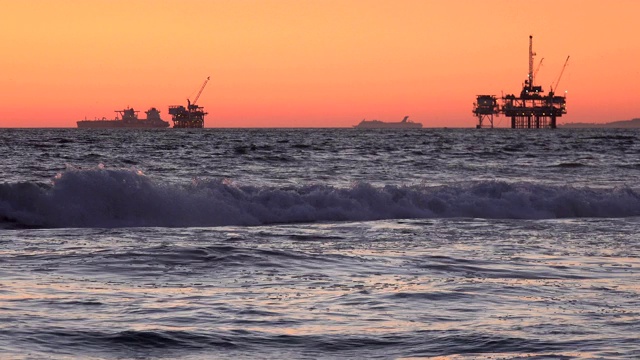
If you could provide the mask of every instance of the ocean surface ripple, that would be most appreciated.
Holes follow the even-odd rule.
[[[640,358],[640,242],[636,234],[640,233],[640,132],[634,130],[478,131],[470,129],[425,129],[414,131],[359,131],[352,129],[234,130],[87,131],[76,129],[0,129],[0,143],[6,155],[0,162],[4,179],[0,184],[0,354],[1,359],[343,359],[631,359]]]

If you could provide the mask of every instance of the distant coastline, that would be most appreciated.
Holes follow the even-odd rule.
[[[633,118],[635,119],[627,120],[617,121],[605,123],[571,123],[561,124],[557,126],[560,128],[640,128],[640,118]]]

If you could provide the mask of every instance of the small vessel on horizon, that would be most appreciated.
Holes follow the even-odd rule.
[[[400,122],[385,122],[378,120],[372,120],[368,121],[364,119],[357,125],[354,126],[354,128],[363,129],[412,129],[421,128],[424,126],[420,123],[409,120],[409,116],[405,116]]]
[[[80,128],[166,128],[170,126],[169,122],[162,120],[160,116],[160,111],[153,107],[146,111],[147,118],[143,119],[138,119],[138,112],[132,108],[128,108],[121,110],[116,110],[120,117],[116,116],[116,119],[107,119],[105,118],[93,120],[83,120],[77,121],[77,127]]]

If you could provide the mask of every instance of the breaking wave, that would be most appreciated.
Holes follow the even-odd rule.
[[[375,187],[367,183],[358,183],[348,188],[339,188],[321,184],[293,187],[262,187],[237,185],[225,180],[195,180],[187,185],[179,185],[153,180],[135,169],[115,170],[98,168],[88,170],[70,169],[59,175],[48,185],[33,183],[0,183],[0,221],[4,228],[43,227],[200,227],[234,225],[258,225],[280,223],[337,221],[356,221],[409,218],[441,218],[464,217],[503,219],[541,219],[595,217],[627,217],[640,215],[640,192],[630,188],[586,188],[492,181],[454,184],[442,186],[395,186]]]

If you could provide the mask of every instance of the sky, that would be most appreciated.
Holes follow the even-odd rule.
[[[142,114],[150,107],[157,107],[166,121],[168,105],[186,105],[187,99],[194,100],[207,77],[211,77],[196,103],[208,111],[205,127],[351,127],[364,118],[396,122],[406,115],[428,127],[474,127],[477,121],[471,112],[477,94],[518,94],[528,71],[528,37],[532,34],[536,68],[543,57],[535,82],[546,91],[558,78],[568,55],[569,59],[556,92],[567,91],[567,113],[557,123],[617,121],[640,117],[640,45],[637,28],[640,0],[590,1],[432,0],[0,0],[0,71],[0,127],[75,127],[77,120],[116,116],[115,110],[132,107]],[[507,117],[495,118],[497,126],[509,126]]]

